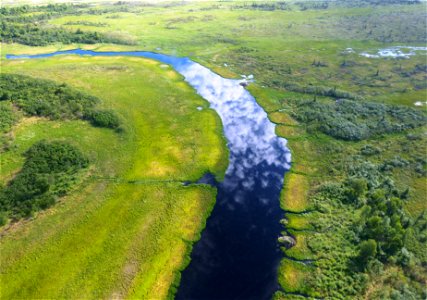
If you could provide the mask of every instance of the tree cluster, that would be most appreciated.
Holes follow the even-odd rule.
[[[13,125],[16,121],[17,117],[14,111],[10,102],[2,101],[0,101],[0,134],[5,133],[3,132],[8,132]]]
[[[272,84],[277,87],[284,88],[290,91],[306,94],[314,95],[315,97],[320,96],[333,97],[331,98],[341,99],[339,98],[354,100],[362,100],[362,97],[356,94],[346,91],[338,89],[334,87],[318,86],[311,85],[303,86],[297,83],[290,83],[288,82],[284,83],[277,80],[272,80]],[[317,66],[327,66],[327,64],[314,61],[313,64]]]
[[[120,120],[113,111],[96,109],[96,104],[101,103],[99,99],[95,97],[79,91],[64,84],[58,84],[50,80],[36,79],[28,76],[13,74],[0,74],[0,103],[5,102],[13,103],[18,108],[22,110],[26,115],[47,117],[51,119],[79,119],[88,120],[96,126],[117,129],[120,125]],[[0,110],[0,118],[7,120],[9,128],[14,117],[12,109],[5,104],[0,107],[5,107]]]
[[[3,223],[6,216],[16,219],[29,216],[36,211],[46,208],[54,204],[57,198],[66,194],[72,186],[78,172],[87,167],[89,162],[79,149],[67,143],[52,141],[54,142],[40,141],[32,146],[24,155],[26,159],[21,170],[5,187],[0,190],[0,211]]]
[[[128,42],[109,37],[97,32],[86,32],[79,29],[75,31],[71,31],[55,27],[44,28],[38,24],[31,23],[27,24],[22,24],[10,23],[2,21],[0,25],[0,32],[1,42],[12,43],[19,43],[32,46],[43,46],[59,42],[65,44],[80,43],[84,44],[107,43],[127,44]]]
[[[418,110],[408,107],[361,101],[356,101],[341,99],[332,103],[315,101],[305,101],[296,103],[293,107],[295,111],[293,115],[296,119],[308,125],[310,129],[318,130],[328,135],[338,139],[355,141],[367,139],[377,135],[402,132],[406,130],[416,128],[425,125],[427,119],[424,113]]]
[[[131,41],[107,35],[97,32],[88,32],[78,29],[74,31],[67,30],[60,27],[44,26],[46,21],[52,18],[67,14],[79,14],[78,10],[81,6],[61,4],[50,4],[46,6],[36,7],[22,6],[10,8],[4,8],[0,9],[0,41],[8,43],[19,43],[32,46],[44,46],[50,44],[59,42],[64,44],[79,43],[87,44],[104,43],[129,44]]]

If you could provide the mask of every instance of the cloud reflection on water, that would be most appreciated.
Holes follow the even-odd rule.
[[[286,146],[286,140],[275,135],[275,125],[270,122],[265,112],[257,103],[252,95],[240,84],[241,80],[225,79],[197,63],[187,60],[185,64],[178,64],[174,66],[196,90],[204,98],[209,101],[211,108],[215,110],[221,118],[230,153],[229,164],[224,181],[218,185],[217,202],[199,242],[194,245],[190,264],[182,274],[182,282],[175,299],[270,299],[277,287],[277,267],[282,255],[277,244],[277,238],[282,229],[279,223],[283,213],[280,208],[279,199],[283,183],[284,172],[290,167],[291,156]]]
[[[290,158],[290,153],[286,147],[286,140],[276,136],[274,129],[274,125],[269,121],[265,112],[256,102],[252,95],[244,88],[240,84],[240,80],[233,80],[223,78],[204,67],[196,63],[187,63],[189,64],[179,66],[178,71],[185,76],[185,78],[197,91],[201,96],[210,102],[212,109],[216,110],[222,120],[224,129],[224,133],[227,139],[230,152],[230,164],[226,174],[236,176],[239,181],[243,180],[242,184],[245,189],[249,189],[255,182],[253,178],[254,174],[249,174],[245,172],[263,163],[285,169],[289,169]],[[263,183],[264,187],[268,187],[269,177],[264,174]],[[227,182],[230,188],[237,186],[237,182]]]

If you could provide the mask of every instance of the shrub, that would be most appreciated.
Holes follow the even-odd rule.
[[[78,149],[71,145],[66,143],[56,141],[52,142],[41,141],[33,145],[25,154],[26,160],[24,164],[24,170],[30,170],[34,173],[52,173],[71,172],[88,166],[88,160]]]
[[[377,245],[376,241],[372,239],[368,239],[368,240],[361,242],[357,260],[361,265],[364,268],[362,269],[366,268],[368,262],[376,256],[377,252]]]
[[[81,118],[85,111],[92,109],[96,104],[100,102],[98,98],[85,94],[63,84],[58,84],[53,81],[33,78],[28,76],[13,74],[0,74],[0,90],[9,94],[10,100],[14,104],[28,115],[33,116],[42,116],[54,119],[62,119]]]
[[[376,155],[381,153],[381,149],[378,148],[374,146],[367,144],[361,148],[360,153],[365,156],[369,156]]]
[[[78,171],[88,166],[88,159],[76,148],[69,144],[61,142],[52,142],[40,141],[32,146],[25,154],[26,159],[21,170],[0,192],[0,213],[8,213],[15,219],[28,216],[37,210],[44,209],[54,204],[57,196],[61,196],[67,192],[62,189],[58,189],[59,184],[63,185],[64,182],[72,182]]]
[[[105,110],[95,110],[95,106],[101,101],[98,98],[81,92],[64,84],[59,84],[49,80],[38,79],[27,76],[12,74],[0,74],[0,90],[7,94],[10,101],[23,111],[30,116],[40,116],[47,117],[51,119],[88,119],[96,126],[117,129],[120,125],[120,120],[113,111]],[[7,108],[6,104],[0,105],[0,122],[4,116],[7,122],[11,123],[12,113],[11,108]]]
[[[19,43],[34,46],[43,46],[54,43],[62,43],[66,44],[77,43],[93,44],[98,43],[134,44],[132,40],[113,37],[108,36],[95,31],[89,32],[78,29],[75,31],[67,30],[60,27],[44,26],[44,23],[51,18],[62,16],[67,12],[77,13],[76,9],[82,6],[72,5],[64,5],[51,5],[35,7],[24,6],[13,8],[4,8],[0,9],[0,41],[8,43]],[[87,25],[86,22],[81,25]],[[30,13],[31,12],[39,12],[37,13]]]
[[[87,115],[87,117],[91,123],[96,126],[110,128],[114,129],[118,129],[121,123],[118,117],[115,113],[114,111],[108,110],[96,110],[91,112]]]
[[[401,132],[424,125],[427,119],[425,113],[412,108],[394,105],[390,105],[361,101],[347,100],[342,99],[335,101],[322,103],[315,100],[311,101],[289,101],[289,103],[294,109],[293,117],[299,121],[305,123],[311,128],[322,132],[335,138],[344,140],[355,141],[367,139],[376,135]]]
[[[17,120],[17,117],[13,111],[11,103],[8,101],[4,101],[0,102],[0,133],[9,131],[9,130]]]
[[[366,179],[362,178],[359,178],[349,177],[344,184],[345,186],[345,195],[348,202],[356,204],[360,204],[360,203],[362,199],[365,195],[368,189],[368,184]]]

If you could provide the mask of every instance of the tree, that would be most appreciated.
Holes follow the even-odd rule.
[[[367,180],[363,178],[350,178],[346,181],[345,185],[346,187],[345,191],[345,195],[348,201],[353,203],[358,204],[368,189]]]
[[[377,252],[377,245],[376,241],[372,239],[367,239],[369,240],[363,241],[360,245],[359,253],[357,259],[357,260],[361,265],[361,267],[365,268],[370,260],[376,256]]]

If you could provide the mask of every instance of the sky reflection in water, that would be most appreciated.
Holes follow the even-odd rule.
[[[194,246],[189,267],[184,271],[180,288],[176,299],[269,299],[277,288],[276,270],[282,255],[277,244],[277,238],[281,230],[279,222],[282,214],[279,204],[279,197],[283,182],[283,174],[290,166],[290,154],[286,146],[286,141],[275,136],[274,125],[268,120],[267,115],[247,90],[242,87],[239,80],[225,79],[196,63],[190,62],[176,68],[202,97],[206,99],[221,117],[230,152],[230,162],[224,181],[218,185],[217,203],[199,242]]]
[[[268,120],[267,115],[247,90],[242,87],[239,80],[225,79],[187,58],[178,58],[155,53],[138,51],[134,52],[99,52],[77,49],[46,54],[17,56],[7,55],[8,59],[35,58],[44,58],[57,55],[72,54],[98,56],[140,56],[155,59],[173,66],[198,93],[209,102],[212,109],[216,110],[221,118],[230,153],[230,162],[224,181],[218,184],[217,202],[199,241],[194,245],[190,265],[182,272],[182,279],[176,299],[269,299],[278,288],[276,272],[282,254],[276,241],[282,229],[279,222],[283,214],[280,208],[279,199],[284,173],[290,166],[290,153],[286,147],[286,141],[275,136],[274,125]]]

